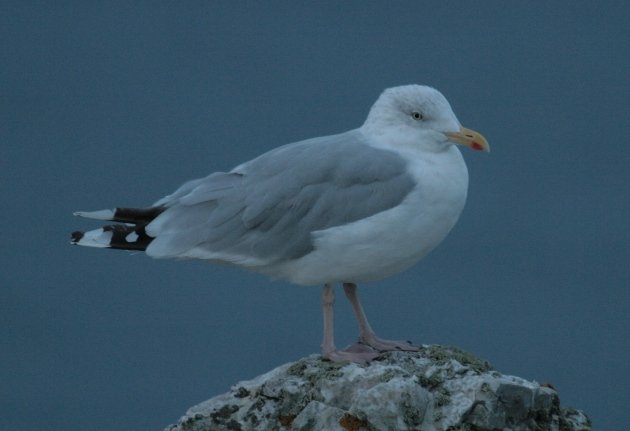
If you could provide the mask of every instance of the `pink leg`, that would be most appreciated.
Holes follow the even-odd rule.
[[[418,351],[419,349],[408,342],[402,341],[394,341],[381,339],[377,337],[368,322],[358,297],[356,284],[352,283],[343,283],[345,293],[352,307],[359,325],[360,334],[359,338],[359,342],[380,351],[390,351],[394,350],[409,351]]]
[[[337,350],[334,344],[333,312],[334,298],[334,290],[332,284],[327,284],[323,286],[322,297],[323,319],[324,334],[321,349],[323,358],[336,362],[346,361],[362,363],[366,363],[378,356],[378,352],[367,346],[355,345],[345,350]]]

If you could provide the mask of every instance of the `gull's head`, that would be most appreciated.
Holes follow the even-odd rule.
[[[402,140],[401,144],[420,145],[431,151],[439,151],[453,144],[460,144],[479,151],[489,151],[489,146],[485,138],[479,133],[461,126],[449,103],[443,95],[435,89],[427,86],[415,85],[407,85],[386,89],[372,107],[362,128],[372,135],[377,136],[388,137],[397,141]]]

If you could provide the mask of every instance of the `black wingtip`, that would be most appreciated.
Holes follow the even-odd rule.
[[[118,222],[127,224],[118,224],[102,226],[101,228],[86,232],[80,231],[76,231],[71,234],[71,243],[78,245],[102,248],[108,248],[130,250],[144,251],[153,239],[146,234],[145,227],[148,224],[166,209],[165,207],[152,207],[148,208],[117,208],[114,210],[105,210],[89,212],[78,212],[74,215],[100,220],[112,220]]]
[[[82,231],[73,231],[71,235],[71,243],[73,244],[77,244],[84,236],[84,232]]]
[[[138,208],[116,208],[113,219],[111,220],[121,223],[148,224],[165,210],[165,207],[159,206],[160,207]]]

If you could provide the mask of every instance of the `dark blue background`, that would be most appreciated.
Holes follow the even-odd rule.
[[[197,262],[152,261],[143,255],[70,247],[69,232],[96,225],[72,217],[72,211],[150,204],[188,179],[231,167],[283,143],[358,127],[383,88],[410,83],[430,84],[445,93],[462,123],[485,134],[493,148],[489,155],[465,151],[471,179],[468,204],[457,227],[436,251],[411,270],[360,290],[373,326],[385,337],[459,346],[489,360],[503,372],[554,384],[564,404],[586,409],[599,429],[617,429],[630,422],[628,377],[630,284],[628,215],[630,211],[629,164],[630,8],[626,2],[352,2],[289,2],[133,2],[3,2],[0,11],[0,181],[2,229],[0,284],[0,414],[3,429],[157,430],[175,421],[189,406],[227,390],[230,385],[319,350],[321,338],[320,289],[296,287],[239,270]],[[342,346],[355,340],[355,322],[344,299],[337,306],[337,343]]]

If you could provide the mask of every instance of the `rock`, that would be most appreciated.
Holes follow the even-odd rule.
[[[176,425],[169,426],[166,431],[229,431],[301,430],[359,431],[368,430],[478,431],[505,430],[517,431],[534,430],[567,431],[591,430],[591,422],[582,411],[561,408],[558,394],[550,387],[495,371],[489,363],[458,349],[440,346],[423,346],[419,352],[387,352],[368,365],[324,361],[316,354],[279,367],[254,379],[236,384],[228,393],[215,397],[189,409]]]

